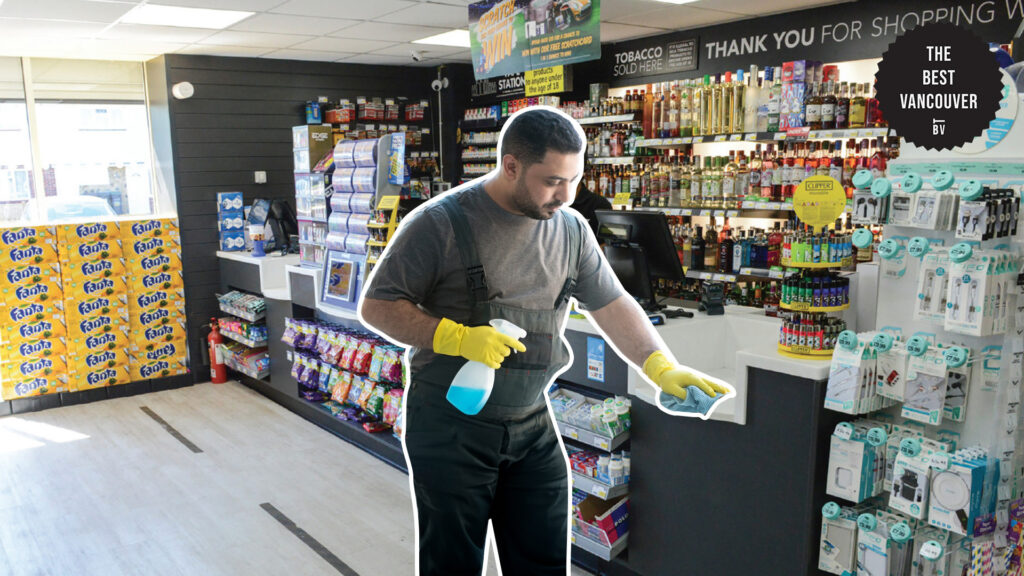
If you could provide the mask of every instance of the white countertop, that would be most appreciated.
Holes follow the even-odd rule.
[[[272,294],[271,298],[288,300],[291,295],[280,291],[289,289],[285,270],[287,266],[299,264],[299,255],[293,254],[283,256],[278,253],[273,253],[263,257],[254,257],[248,252],[230,252],[218,251],[217,256],[222,259],[234,261],[259,267],[260,275],[261,293],[266,297],[268,292]]]
[[[750,307],[727,306],[725,315],[709,316],[693,309],[694,318],[667,318],[665,325],[656,327],[672,353],[680,363],[730,384],[736,391],[736,395],[716,408],[710,419],[746,424],[747,368],[753,367],[816,381],[828,378],[830,360],[800,360],[779,355],[776,348],[781,319],[764,316],[762,311]],[[632,367],[629,371],[628,391],[632,394],[650,403],[655,404],[655,388]],[[588,320],[569,317],[566,329],[603,337],[599,330]]]

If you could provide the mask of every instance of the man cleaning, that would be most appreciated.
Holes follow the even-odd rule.
[[[568,207],[582,173],[585,139],[577,123],[555,109],[536,107],[519,112],[508,121],[500,137],[497,171],[432,200],[411,213],[403,222],[372,273],[360,303],[362,321],[410,350],[411,381],[405,400],[405,445],[418,521],[418,575],[481,575],[489,520],[492,524],[501,567],[507,575],[567,575],[569,554],[568,519],[570,512],[567,462],[546,404],[545,391],[570,360],[563,334],[570,298],[574,298],[622,357],[638,368],[676,403],[687,401],[701,413],[732,390],[676,363],[640,306],[621,288],[585,221]],[[469,417],[445,399],[456,373],[470,359],[496,369],[493,391],[480,413]],[[522,341],[506,336],[487,324],[491,319],[504,319],[527,331]]]

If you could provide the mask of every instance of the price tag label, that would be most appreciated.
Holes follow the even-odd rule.
[[[607,494],[607,489],[601,486],[597,486],[594,491],[594,494],[600,498],[605,499],[607,498],[608,492]]]
[[[612,203],[613,205],[622,206],[628,205],[630,202],[630,193],[626,192],[624,193],[617,193],[614,198]]]
[[[839,345],[848,350],[854,350],[858,345],[858,341],[857,334],[850,330],[844,330],[839,335],[837,341]]]
[[[716,281],[727,282],[733,281],[733,277],[728,275],[722,274],[714,274],[712,278]]]
[[[672,145],[680,145],[684,144],[684,140],[688,140],[689,139],[679,138],[673,138],[671,142]]]
[[[609,442],[605,440],[599,440],[597,444],[598,444],[598,447],[604,450],[608,450],[610,449]]]
[[[886,239],[881,242],[878,247],[878,252],[881,257],[886,260],[894,258],[898,253],[900,249],[900,245],[895,240],[891,239]]]
[[[902,440],[899,447],[900,453],[909,457],[915,457],[921,452],[921,444],[919,440],[915,438],[907,438]]]
[[[727,141],[728,136],[723,134],[724,135],[718,135],[714,137],[714,142],[718,143],[719,142],[723,142]]]
[[[783,279],[785,276],[785,272],[782,270],[769,270],[769,277],[775,279]]]
[[[924,338],[920,336],[914,336],[907,341],[907,352],[913,356],[920,356],[926,352],[929,346],[929,342]]]
[[[909,526],[904,522],[898,522],[890,528],[890,534],[895,541],[899,543],[905,542],[910,539],[912,532]]]
[[[579,439],[579,435],[576,429],[570,427],[567,431],[570,438],[578,440]]]
[[[923,544],[920,550],[920,556],[928,560],[935,561],[941,557],[943,553],[943,548],[941,544],[934,540],[929,540]]]
[[[877,519],[873,514],[865,513],[859,516],[857,520],[858,528],[867,532],[872,532],[877,525]]]
[[[949,465],[948,454],[941,452],[936,452],[931,455],[930,460],[930,466],[935,469],[940,471],[948,469]]]
[[[888,438],[885,430],[880,427],[876,427],[869,430],[867,436],[868,443],[875,447],[880,446],[886,442]]]
[[[682,209],[681,211],[680,209],[680,214],[684,216],[689,216],[693,213],[692,209]]]
[[[824,139],[830,139],[834,138],[834,132],[830,131],[821,131],[817,133],[817,137]]]
[[[959,346],[954,346],[945,350],[943,354],[947,366],[954,368],[962,366],[966,363],[969,353],[967,349]]]
[[[757,133],[748,133],[744,136],[745,141],[756,141],[758,136]]]
[[[930,249],[930,244],[927,238],[918,236],[910,239],[908,243],[908,251],[910,255],[916,258],[922,258]]]
[[[832,519],[836,518],[839,516],[841,509],[837,503],[833,502],[828,502],[823,506],[822,510],[822,514],[825,518]]]
[[[891,349],[893,343],[893,339],[891,335],[883,333],[879,333],[872,338],[871,347],[878,352],[882,353],[887,352]]]
[[[700,212],[700,216],[708,217],[709,216],[713,216],[714,212],[713,210],[701,210]]]
[[[851,440],[854,430],[853,426],[847,422],[842,422],[837,425],[834,431],[834,435],[839,438],[845,440]]]
[[[730,211],[726,211],[726,216],[729,217],[737,217],[739,213],[738,211],[734,210],[728,210]]]
[[[740,134],[734,134],[730,136],[729,140],[735,142],[741,141],[744,135]]]

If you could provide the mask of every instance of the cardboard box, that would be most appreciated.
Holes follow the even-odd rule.
[[[131,332],[135,332],[149,328],[157,327],[172,324],[179,325],[184,329],[186,322],[184,312],[181,310],[166,308],[160,308],[150,311],[139,311],[131,315]]]
[[[183,289],[177,289],[169,290],[160,289],[148,291],[132,293],[129,305],[131,311],[133,315],[141,311],[150,311],[162,308],[174,311],[184,311],[185,296]]]
[[[63,318],[63,312],[62,307],[59,303],[51,302],[39,303],[41,302],[29,302],[27,303],[13,304],[0,309],[0,322],[7,328],[19,326],[29,323],[45,320]]]
[[[37,321],[26,322],[15,325],[4,325],[0,331],[4,345],[18,346],[27,342],[32,342],[42,339],[61,339],[67,337],[67,329],[62,315],[58,318],[49,318]]]
[[[86,374],[100,370],[104,368],[111,368],[119,366],[130,366],[131,358],[128,352],[122,348],[94,351],[86,351],[72,357],[67,357],[67,362],[69,373],[73,375]]]
[[[147,364],[163,360],[171,362],[176,362],[187,357],[187,338],[179,338],[175,340],[150,344],[133,351],[132,355],[133,361],[142,364]]]
[[[226,232],[220,232],[220,244],[219,249],[222,251],[244,251],[246,248],[246,235],[243,229],[238,231]]]
[[[130,333],[130,338],[132,351],[138,351],[140,354],[154,349],[165,343],[178,342],[187,340],[187,332],[185,324],[183,320],[179,322],[172,322],[160,325],[134,329]]]
[[[92,336],[76,335],[67,339],[67,361],[73,365],[81,357],[88,354],[109,350],[129,350],[130,342],[128,331],[119,329]]]
[[[123,241],[126,241],[157,237],[168,237],[176,239],[180,242],[180,230],[177,220],[173,219],[149,219],[129,222],[123,222],[121,225],[121,237]]]
[[[130,367],[131,375],[131,381],[136,381],[166,377],[174,375],[187,374],[188,370],[187,361],[185,357],[177,357],[179,358],[159,360],[150,362],[133,362]]]
[[[100,223],[77,224],[61,225],[57,227],[57,237],[60,245],[91,243],[100,240],[115,240],[120,238],[120,229],[118,223],[114,222],[102,222]]]
[[[69,243],[62,246],[65,259],[68,263],[94,261],[112,259],[121,259],[124,255],[120,240],[110,238],[103,240],[97,240],[89,242],[75,243]]]
[[[105,366],[94,370],[72,374],[70,380],[70,385],[74,390],[79,391],[95,389],[110,386],[130,383],[132,380],[129,366],[117,366],[111,367]]]
[[[16,306],[33,303],[48,304],[58,303],[63,309],[63,289],[61,285],[50,280],[46,280],[34,284],[17,286],[0,286],[0,307],[11,306]]]
[[[628,521],[629,513],[628,505],[629,499],[625,495],[605,501],[595,496],[589,496],[576,505],[576,513],[575,524],[578,532],[584,536],[607,546],[611,546],[621,537],[627,535],[629,525]]]
[[[125,256],[130,260],[135,260],[165,254],[176,254],[180,256],[181,252],[180,245],[172,238],[164,236],[131,240],[124,247]]]
[[[30,245],[6,247],[0,248],[0,264],[4,269],[32,264],[52,264],[60,261],[55,241],[48,238]]]
[[[0,380],[6,381],[10,380],[21,381],[42,377],[58,376],[68,372],[64,357],[53,355],[47,357],[25,358],[19,358],[3,362],[0,366]]]
[[[103,296],[113,298],[122,295],[128,294],[128,288],[125,277],[121,276],[112,276],[94,280],[72,281],[64,285],[64,294],[65,300],[87,300]]]
[[[60,263],[44,263],[42,264],[32,264],[10,268],[5,268],[0,276],[0,287],[9,286],[27,286],[46,281],[60,285],[61,284]]]
[[[165,253],[154,256],[131,259],[127,262],[129,272],[134,275],[141,274],[147,274],[158,271],[182,271],[182,265],[179,253]]]
[[[24,227],[0,229],[0,248],[5,249],[16,247],[23,247],[33,245],[44,241],[56,245],[57,237],[56,229],[51,226],[42,226],[40,227]]]
[[[51,339],[41,339],[33,341],[27,341],[17,345],[11,344],[5,344],[2,349],[4,359],[35,359],[53,357],[58,357],[62,358],[66,356],[67,348],[64,338],[53,338]]]
[[[69,377],[66,373],[49,377],[38,377],[17,381],[13,380],[9,381],[5,380],[0,387],[0,396],[5,400],[11,400],[20,398],[33,397],[70,391],[69,384]]]
[[[63,279],[67,282],[72,282],[80,284],[86,281],[96,281],[106,278],[129,278],[127,271],[127,261],[122,258],[101,260],[78,262],[69,262],[63,265],[61,269]]]
[[[114,298],[118,305],[112,306],[105,306],[96,312],[89,306],[81,307],[76,305],[77,303],[73,301],[67,301],[65,305],[67,309],[65,316],[67,325],[70,333],[75,334],[75,327],[81,327],[84,323],[104,317],[108,318],[116,325],[130,325],[131,314],[128,307],[120,303],[120,299]],[[83,315],[79,308],[87,310]]]
[[[184,288],[182,271],[178,270],[164,271],[157,271],[148,273],[134,274],[130,277],[129,286],[132,293],[142,292],[159,289],[169,290],[180,289]]]
[[[217,194],[218,202],[218,214],[223,212],[240,211],[244,211],[244,201],[242,192],[221,192]]]
[[[239,211],[239,212],[224,213],[218,215],[218,229],[221,234],[239,231],[244,231],[246,223],[244,213]]]
[[[129,328],[128,323],[112,315],[108,314],[99,316],[92,318],[78,318],[73,321],[69,318],[67,329],[71,338],[98,336],[106,333],[115,332],[122,332],[127,333]]]

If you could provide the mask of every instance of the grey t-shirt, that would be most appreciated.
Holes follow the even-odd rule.
[[[487,280],[488,297],[496,302],[528,309],[551,310],[568,274],[569,256],[569,233],[558,215],[548,220],[538,220],[510,213],[499,206],[485,191],[481,184],[453,192],[466,215]],[[466,275],[450,222],[442,207],[433,201],[403,220],[376,266],[365,294],[370,298],[389,301],[405,299],[414,303],[430,315],[463,323],[468,322],[470,313]],[[598,310],[613,301],[624,292],[614,273],[600,254],[600,247],[584,220],[576,288],[573,295],[583,310]],[[418,370],[434,357],[433,350],[413,348],[410,352],[412,370]],[[583,220],[576,211],[563,206],[569,216]]]

